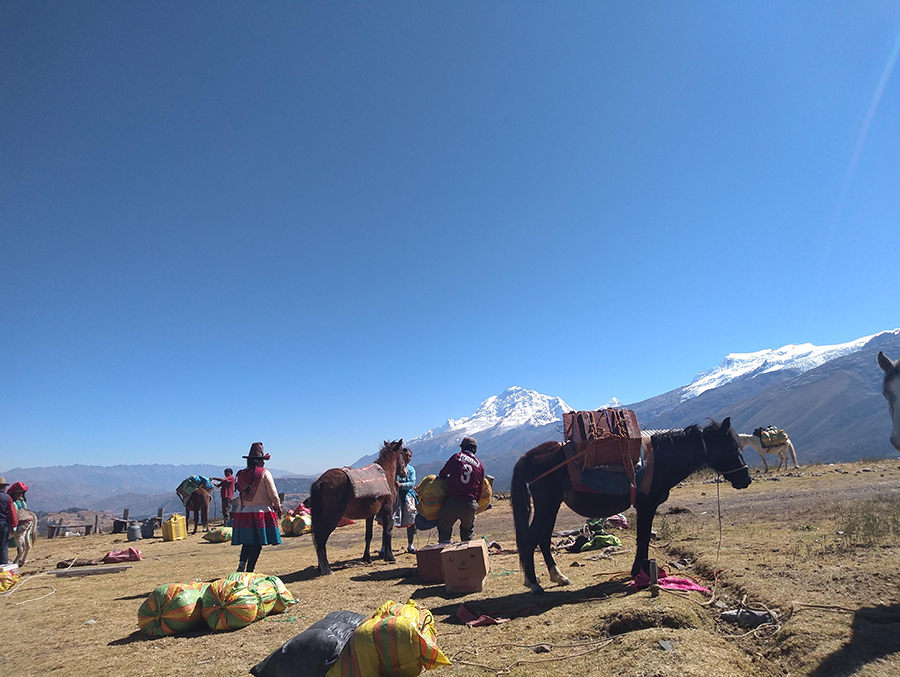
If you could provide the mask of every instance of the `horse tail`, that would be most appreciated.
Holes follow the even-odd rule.
[[[520,457],[514,467],[511,485],[511,500],[514,522],[516,542],[520,561],[523,567],[527,548],[527,533],[532,513],[531,496],[528,484],[525,478],[526,470],[530,462],[530,458],[527,454]]]
[[[794,447],[791,441],[788,438],[787,446],[791,455],[794,464],[796,468],[800,468],[798,463]]]

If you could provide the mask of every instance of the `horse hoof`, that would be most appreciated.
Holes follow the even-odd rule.
[[[394,563],[397,561],[395,556],[392,553],[390,556],[385,558],[386,563],[387,562]]]

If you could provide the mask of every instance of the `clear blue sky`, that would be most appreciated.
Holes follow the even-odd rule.
[[[685,384],[728,354],[804,342],[832,345],[898,326],[900,287],[900,67],[896,67],[900,22],[898,2],[693,3],[531,2],[377,3],[185,2],[4,2],[0,11],[0,467],[70,464],[238,462],[253,440],[263,440],[276,468],[312,473],[374,452],[384,439],[407,438],[474,411],[482,400],[514,384],[561,398],[576,408],[595,408],[614,396],[631,403]]]

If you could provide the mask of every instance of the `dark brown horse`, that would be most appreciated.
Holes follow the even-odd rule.
[[[201,488],[197,488],[191,494],[185,503],[185,508],[187,523],[190,523],[190,516],[192,511],[194,514],[194,529],[193,533],[196,534],[198,529],[198,523],[202,520],[204,531],[209,531],[208,520],[209,505],[211,497],[208,490]]]
[[[559,442],[547,442],[528,451],[515,464],[511,489],[511,498],[519,558],[525,577],[525,584],[535,592],[543,592],[535,574],[534,551],[539,545],[549,570],[551,581],[565,586],[571,581],[559,571],[551,552],[551,536],[559,508],[563,501],[576,513],[589,517],[607,517],[627,509],[630,504],[630,495],[604,495],[573,490],[568,469],[564,465],[565,451]],[[741,445],[727,418],[721,425],[713,423],[703,428],[695,425],[681,430],[663,432],[643,439],[643,444],[652,443],[654,454],[652,480],[646,493],[638,492],[634,503],[637,513],[636,555],[631,571],[632,578],[639,573],[643,561],[647,559],[653,519],[656,509],[669,498],[670,489],[707,463],[739,489],[748,487],[752,480],[741,454]],[[531,498],[534,504],[534,520],[531,520]]]
[[[396,561],[391,549],[391,538],[393,523],[392,512],[397,490],[395,482],[396,470],[401,461],[402,441],[385,442],[375,463],[383,468],[389,493],[371,498],[357,498],[347,473],[339,468],[331,469],[322,474],[311,486],[310,501],[313,534],[318,558],[318,568],[320,575],[332,574],[326,555],[326,542],[342,517],[366,520],[366,537],[363,561],[368,563],[372,561],[370,550],[375,515],[379,515],[382,526],[382,547],[386,561]]]

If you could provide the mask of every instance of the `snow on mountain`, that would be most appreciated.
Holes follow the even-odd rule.
[[[750,353],[731,353],[714,369],[698,374],[692,382],[681,390],[681,402],[694,398],[704,392],[724,385],[735,380],[753,378],[760,374],[783,370],[790,370],[797,374],[803,373],[836,358],[859,350],[874,337],[883,334],[900,332],[900,329],[860,338],[847,343],[825,346],[816,346],[810,343],[786,345],[780,348],[762,350]]]
[[[472,416],[448,420],[444,425],[430,430],[420,436],[408,441],[409,445],[418,444],[449,433],[456,439],[460,440],[464,437],[488,430],[501,434],[505,431],[526,426],[537,427],[559,421],[564,413],[573,410],[560,398],[547,396],[514,385],[498,395],[490,397],[483,402]]]

